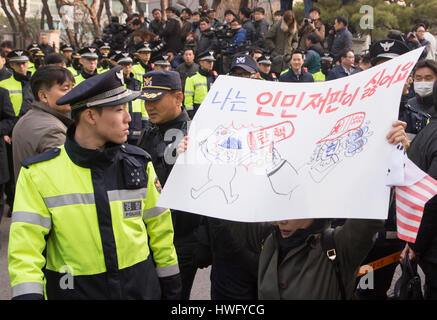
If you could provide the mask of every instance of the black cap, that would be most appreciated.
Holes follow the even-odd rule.
[[[121,66],[117,66],[109,70],[87,79],[76,86],[69,92],[61,98],[57,100],[56,104],[60,105],[71,104],[71,110],[74,111],[89,107],[93,107],[116,106],[136,99],[141,92],[139,91],[132,91],[124,87],[124,79]]]
[[[232,68],[239,67],[250,73],[254,73],[258,72],[258,69],[256,61],[249,55],[245,54],[235,54],[233,58],[230,70],[234,69]]]
[[[71,51],[71,52],[75,50],[68,44],[65,44],[61,46],[60,49],[63,52],[67,52]]]
[[[111,49],[111,47],[109,43],[107,42],[103,43],[99,48],[100,49]]]
[[[374,43],[370,48],[370,56],[372,60],[372,64],[375,65],[379,60],[384,58],[391,59],[401,55],[405,53],[409,52],[409,48],[402,42],[398,40],[390,39],[381,40]]]
[[[15,49],[7,54],[8,61],[11,62],[15,62],[19,63],[24,62],[28,62],[29,60],[29,53],[25,50],[19,49]]]
[[[267,56],[264,55],[260,56],[257,60],[258,64],[264,64],[271,65],[272,63],[270,59],[270,56]]]
[[[34,55],[34,56],[39,57],[44,57],[45,55],[43,51],[42,50],[38,50]]]
[[[182,91],[181,79],[179,73],[175,71],[163,70],[157,71],[151,71],[147,73],[143,76],[143,88],[141,96],[138,98],[148,101],[152,101],[160,99],[165,93],[171,90],[175,90]]]
[[[119,64],[124,63],[133,63],[133,59],[130,57],[129,53],[125,52],[120,52],[119,54],[115,55],[116,56],[112,59],[115,61]]]
[[[81,49],[77,52],[81,55],[81,58],[94,59],[99,59],[98,52],[97,48],[93,47],[85,47]]]
[[[36,43],[33,43],[31,44],[27,47],[27,50],[30,52],[41,50],[39,47],[40,46]]]
[[[198,55],[198,61],[216,61],[216,59],[214,57],[214,51],[205,51],[207,52],[203,52]]]
[[[150,62],[155,64],[156,65],[167,66],[171,66],[170,62],[168,60],[169,56],[167,55],[158,55],[154,57],[153,57]]]
[[[72,58],[76,58],[77,59],[81,58],[81,56],[79,52],[73,52],[72,54]]]
[[[152,51],[148,43],[146,42],[142,43],[138,46],[138,47],[136,51],[137,53],[144,52],[150,52]]]

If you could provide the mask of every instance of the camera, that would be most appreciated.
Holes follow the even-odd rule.
[[[314,22],[314,20],[310,18],[305,18],[304,21],[305,24],[308,24]]]
[[[410,39],[414,39],[416,36],[416,32],[411,32],[411,33],[408,38]]]

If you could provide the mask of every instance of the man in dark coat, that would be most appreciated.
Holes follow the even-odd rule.
[[[0,223],[2,215],[4,206],[3,194],[4,190],[4,184],[9,181],[10,177],[9,170],[7,153],[6,148],[6,143],[10,143],[10,138],[12,129],[18,118],[15,115],[9,96],[9,92],[5,88],[0,88]]]
[[[166,46],[168,49],[172,49],[178,52],[183,49],[182,32],[180,22],[176,18],[176,9],[172,7],[168,7],[166,10],[167,20],[163,31],[160,37],[166,42]]]

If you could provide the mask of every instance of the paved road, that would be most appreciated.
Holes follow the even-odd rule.
[[[9,300],[11,297],[10,283],[9,279],[9,275],[7,267],[7,248],[8,244],[9,230],[11,219],[6,217],[6,209],[0,224],[0,300]],[[199,269],[196,276],[191,294],[191,300],[209,300],[210,298],[209,291],[210,293],[210,279],[209,281],[210,268],[205,269]]]

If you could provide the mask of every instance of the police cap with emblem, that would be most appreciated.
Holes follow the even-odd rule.
[[[143,42],[145,43],[140,44],[137,50],[135,51],[138,53],[146,52],[150,52],[152,51],[148,43],[147,42]]]
[[[109,43],[106,42],[102,44],[99,48],[100,49],[109,49],[110,51],[111,48],[109,44]]]
[[[37,43],[33,43],[27,47],[27,50],[30,52],[41,50],[38,45]]]
[[[167,92],[174,90],[182,91],[181,81],[179,73],[175,71],[163,70],[157,71],[151,71],[147,73],[143,76],[143,90],[141,95],[139,98],[143,100],[150,101],[158,100]]]
[[[80,83],[69,92],[61,98],[57,100],[56,104],[61,105],[70,104],[72,112],[89,107],[96,107],[115,106],[123,104],[136,99],[141,92],[139,91],[132,91],[124,87],[123,75],[121,66],[117,66],[105,72],[94,76]]]
[[[154,57],[153,57],[150,62],[156,64],[154,65],[167,66],[171,66],[170,62],[168,60],[169,56],[165,55],[159,55]]]
[[[133,63],[133,59],[130,57],[129,53],[123,52],[121,52],[116,55],[115,56],[113,60],[115,61],[119,64],[126,63]]]
[[[198,55],[198,61],[216,61],[216,59],[214,57],[214,52],[212,51],[205,51],[207,52],[203,52]]]
[[[98,59],[99,57],[97,53],[97,49],[94,47],[85,47],[81,49],[77,52],[81,55],[81,58],[94,59]]]
[[[398,40],[390,39],[381,40],[374,43],[370,48],[370,56],[372,60],[372,64],[375,65],[379,60],[384,59],[391,59],[401,55],[405,53],[409,52],[409,48],[402,42]]]
[[[70,52],[74,51],[72,47],[70,45],[66,44],[65,44],[61,46],[60,49],[63,52]]]
[[[237,54],[233,57],[230,70],[235,69],[233,68],[239,67],[250,73],[254,73],[258,72],[258,69],[256,61],[249,55],[242,53],[244,54]]]
[[[17,63],[28,62],[29,60],[29,53],[25,50],[17,49],[8,53],[7,56],[9,62]]]
[[[270,59],[270,56],[267,56],[264,55],[260,56],[257,60],[258,64],[262,64],[271,65],[272,63]]]

